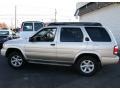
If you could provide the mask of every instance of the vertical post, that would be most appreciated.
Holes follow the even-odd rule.
[[[12,18],[11,19],[11,29],[13,29],[13,25]]]
[[[16,15],[17,12],[17,8],[15,4],[15,30],[16,28],[16,21],[17,19],[16,20],[17,14]]]
[[[55,8],[55,22],[57,21],[57,17],[56,19],[57,14],[57,10]]]

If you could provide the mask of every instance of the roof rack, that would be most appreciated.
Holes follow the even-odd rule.
[[[52,22],[54,23],[49,23],[48,26],[65,26],[63,25],[70,26],[102,26],[102,24],[97,22]]]

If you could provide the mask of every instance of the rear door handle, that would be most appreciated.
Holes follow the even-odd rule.
[[[55,46],[55,44],[50,44],[51,46]]]

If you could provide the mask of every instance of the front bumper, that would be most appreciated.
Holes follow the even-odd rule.
[[[8,41],[6,40],[2,41],[0,41],[0,49],[2,49],[4,42]]]
[[[3,43],[0,43],[0,49],[2,49],[3,45]]]
[[[1,51],[1,55],[4,56],[5,56],[6,52],[6,49],[3,49],[2,47]]]

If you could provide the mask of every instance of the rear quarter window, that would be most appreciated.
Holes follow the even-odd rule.
[[[86,30],[92,41],[97,42],[111,42],[111,39],[108,33],[105,29],[106,28],[100,27],[85,27]]]

